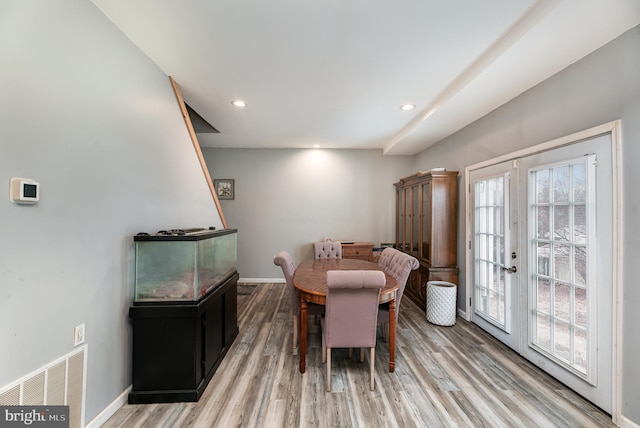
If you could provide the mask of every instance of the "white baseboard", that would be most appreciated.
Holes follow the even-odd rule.
[[[106,422],[109,418],[115,414],[117,410],[127,403],[127,398],[132,389],[132,385],[131,385],[123,392],[111,403],[91,421],[84,426],[87,428],[98,428]]]
[[[462,318],[466,320],[468,320],[466,312],[459,308],[458,307],[457,312],[458,317]]]
[[[621,416],[618,426],[622,428],[640,428],[640,425],[634,422],[623,416]]]

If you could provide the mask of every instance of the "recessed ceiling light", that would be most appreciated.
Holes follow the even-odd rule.
[[[233,106],[240,108],[246,107],[246,103],[244,101],[240,100],[234,100],[231,102]]]
[[[406,111],[414,109],[417,106],[414,104],[405,104],[401,106],[400,105],[400,109],[404,111]]]

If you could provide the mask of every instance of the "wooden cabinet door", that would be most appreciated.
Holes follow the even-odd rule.
[[[202,326],[204,333],[202,338],[203,354],[202,362],[203,366],[203,374],[206,375],[212,370],[220,355],[224,345],[223,341],[224,337],[224,314],[223,297],[211,303],[211,305],[202,316]]]
[[[422,224],[421,249],[420,258],[424,260],[426,263],[431,264],[431,253],[432,247],[431,243],[432,231],[432,217],[433,219],[432,209],[431,190],[432,188],[430,180],[422,184]]]
[[[449,178],[434,178],[431,182],[431,190],[430,194],[431,202],[431,228],[430,241],[431,245],[430,252],[430,265],[440,267],[455,267],[457,258],[457,244],[456,240],[457,232],[457,180]]]

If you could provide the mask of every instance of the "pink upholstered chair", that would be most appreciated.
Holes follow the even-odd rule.
[[[326,391],[331,391],[331,348],[370,348],[370,389],[375,390],[374,369],[378,305],[380,293],[386,281],[384,273],[376,270],[356,271],[333,270],[327,272],[327,293],[325,314],[321,321],[322,333],[323,363],[326,360],[327,372]]]
[[[293,283],[293,279],[295,268],[291,255],[286,251],[279,251],[274,257],[274,264],[281,267],[285,278],[290,296],[293,318],[293,346],[292,350],[294,355],[297,355],[299,338],[298,339],[300,328],[299,322],[300,320],[300,302],[298,292]],[[317,316],[324,314],[324,306],[311,303],[308,303],[308,314]]]
[[[404,290],[411,270],[415,270],[419,267],[419,263],[417,259],[410,255],[392,248],[385,248],[381,254],[378,261],[378,266],[387,273],[395,278],[398,284],[398,289],[396,292],[396,308],[395,312],[396,318],[396,322],[400,309],[400,305]],[[378,316],[378,323],[383,325],[386,339],[388,338],[389,316],[389,311],[388,304],[382,304],[379,309]]]
[[[342,258],[342,250],[341,243],[333,241],[325,241],[321,242],[314,242],[314,253],[315,259],[321,259]]]

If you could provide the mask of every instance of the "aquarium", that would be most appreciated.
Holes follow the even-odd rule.
[[[139,233],[134,237],[135,247],[135,302],[168,302],[197,301],[237,272],[237,229],[216,230],[210,229],[173,229],[160,231],[156,233]]]

